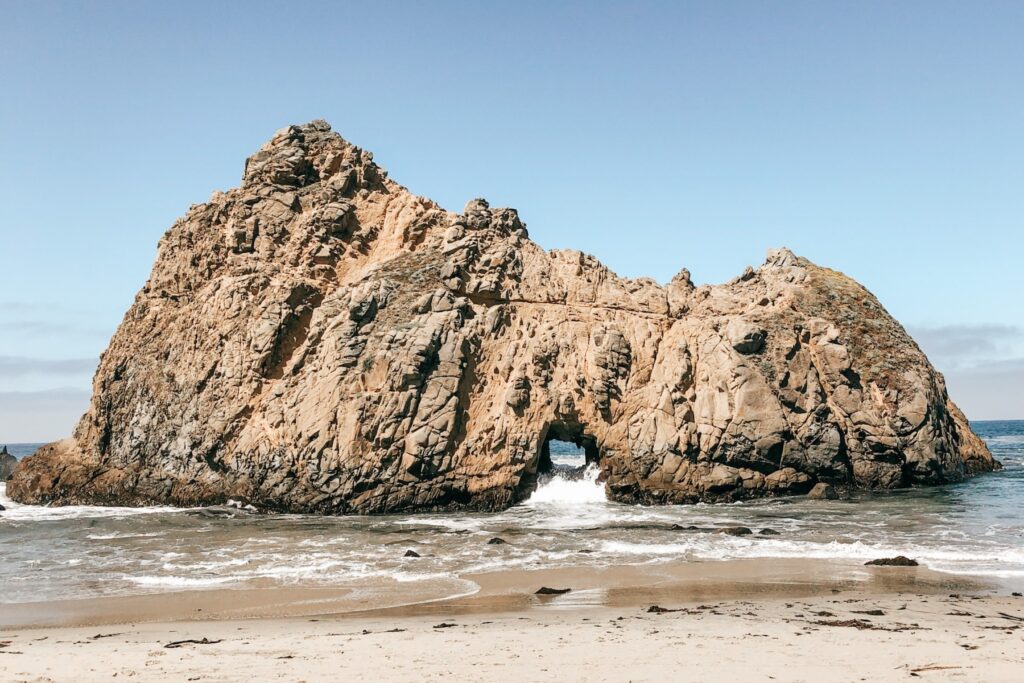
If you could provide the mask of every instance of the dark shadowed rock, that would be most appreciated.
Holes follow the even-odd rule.
[[[818,500],[835,500],[839,498],[838,494],[833,486],[827,483],[822,482],[815,485],[808,493],[808,498]]]
[[[765,332],[757,326],[747,321],[739,319],[734,319],[729,322],[727,329],[728,340],[737,352],[745,355],[756,353],[764,347],[765,339]],[[751,276],[748,280],[755,276],[751,270]]]
[[[421,557],[421,555],[415,551],[410,549],[406,551],[403,557],[410,558],[417,558]]]
[[[919,564],[916,560],[902,556],[897,556],[890,558],[881,558],[872,560],[865,563],[866,566],[887,566],[910,567],[918,566]]]
[[[651,605],[645,612],[655,614],[660,614],[676,612],[683,611],[679,609],[664,608],[657,605]]]
[[[507,544],[507,541],[499,537],[494,537],[489,540],[487,544],[494,545]]]
[[[0,450],[0,482],[5,482],[12,476],[18,462],[16,458],[8,452],[7,446],[5,445]]]
[[[571,588],[562,588],[564,589],[546,587],[542,587],[536,591],[535,594],[540,595],[559,595],[567,593],[571,591]]]
[[[242,498],[262,510],[334,514],[457,509],[500,510],[525,498],[543,473],[546,438],[558,436],[586,444],[610,499],[629,503],[662,504],[804,494],[818,481],[865,489],[948,483],[998,466],[946,393],[945,383],[901,326],[854,280],[781,249],[728,284],[695,287],[685,269],[664,287],[650,278],[622,279],[594,258],[574,250],[546,251],[531,241],[518,212],[473,199],[461,213],[449,211],[393,182],[369,154],[317,122],[282,129],[245,163],[241,185],[192,207],[162,237],[152,272],[107,348],[96,373],[91,404],[69,439],[45,446],[18,466],[7,490],[20,502],[209,505]]]
[[[764,528],[759,531],[759,535],[766,536],[777,536],[781,535],[780,532],[770,528]]]
[[[733,526],[717,529],[716,532],[719,533],[734,536],[741,536],[752,535],[753,531],[749,528],[741,526]]]

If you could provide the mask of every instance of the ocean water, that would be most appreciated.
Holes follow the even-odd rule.
[[[902,553],[939,572],[992,577],[1014,585],[1024,585],[1024,421],[976,422],[975,428],[1006,468],[957,485],[879,493],[863,493],[848,501],[815,501],[793,498],[714,505],[644,507],[607,502],[595,468],[585,469],[575,448],[552,448],[556,469],[524,503],[501,513],[462,513],[330,518],[300,515],[261,515],[237,509],[116,508],[24,506],[11,502],[0,484],[0,559],[0,603],[218,587],[305,586],[349,587],[366,592],[385,592],[409,581],[446,587],[453,593],[473,592],[473,585],[460,576],[493,570],[640,564],[680,561],[705,562],[711,572],[715,561],[739,558],[823,558],[858,562]],[[670,529],[672,525],[707,527],[733,525],[775,529],[781,535],[737,537]],[[26,456],[36,445],[18,444],[10,451]],[[509,542],[503,546],[486,543],[496,535]],[[423,555],[419,558],[403,558],[409,548]]]
[[[0,451],[4,445],[7,447],[9,453],[19,459],[32,454],[43,444],[35,443],[14,443],[6,444],[0,443]]]

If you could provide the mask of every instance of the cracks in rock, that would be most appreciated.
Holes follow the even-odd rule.
[[[650,311],[629,308],[620,306],[592,304],[575,301],[544,301],[519,298],[507,298],[488,294],[472,293],[462,293],[471,303],[486,307],[509,304],[515,304],[533,306],[548,306],[578,308],[589,310],[597,310],[619,312],[662,320],[675,320],[671,316]]]
[[[287,367],[297,349],[306,341],[312,316],[324,299],[323,293],[306,285],[300,285],[294,289],[287,299],[288,312],[278,328],[272,349],[264,362],[263,375],[264,379],[272,381],[282,378]]]

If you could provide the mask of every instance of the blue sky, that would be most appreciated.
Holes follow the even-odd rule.
[[[85,404],[94,363],[149,271],[159,237],[187,207],[238,183],[245,157],[285,124],[324,117],[345,137],[370,150],[397,181],[456,210],[474,196],[518,208],[534,239],[547,248],[572,246],[596,255],[620,274],[666,280],[685,266],[698,282],[725,282],[779,244],[859,279],[916,335],[971,418],[1024,418],[1024,310],[1020,258],[1024,244],[1024,3],[994,2],[350,3],[33,2],[0,2],[0,442],[58,438],[68,433]]]

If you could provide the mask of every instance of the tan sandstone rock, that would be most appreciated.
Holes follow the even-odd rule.
[[[246,162],[242,185],[191,208],[163,237],[151,276],[125,317],[96,371],[92,404],[71,439],[48,445],[19,466],[7,491],[21,502],[196,505],[240,498],[267,509],[331,513],[464,508],[499,509],[523,499],[548,463],[548,438],[575,440],[600,467],[609,498],[627,502],[674,503],[805,493],[819,482],[878,488],[950,482],[999,466],[947,396],[942,378],[898,323],[855,281],[780,249],[727,285],[694,287],[685,269],[665,287],[649,279],[621,279],[591,256],[570,250],[546,252],[530,240],[517,212],[476,199],[454,214],[396,184],[362,151],[317,122],[285,128]]]
[[[839,494],[831,484],[824,482],[818,482],[808,493],[808,498],[816,500],[835,500],[839,498]]]

